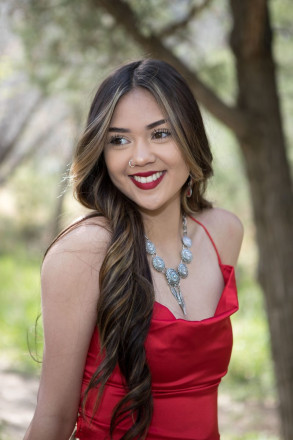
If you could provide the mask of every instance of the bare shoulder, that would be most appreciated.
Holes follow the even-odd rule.
[[[217,247],[223,263],[226,264],[235,265],[239,255],[244,233],[243,225],[240,219],[234,214],[221,208],[211,208],[203,211],[195,217],[205,225],[211,235]]]
[[[211,232],[220,233],[221,235],[226,233],[229,234],[233,234],[233,236],[239,236],[242,240],[243,234],[243,225],[240,219],[236,215],[231,212],[221,208],[210,208],[212,209],[207,209],[202,212],[196,217],[201,221],[208,227],[212,228]]]
[[[44,260],[42,268],[42,286],[46,288],[49,283],[50,286],[58,283],[64,287],[66,285],[78,285],[82,280],[88,287],[91,281],[93,285],[98,285],[99,270],[104,259],[110,239],[110,233],[104,218],[90,218],[83,221],[79,221],[72,225],[50,248]],[[91,289],[86,289],[87,294],[90,294]],[[73,292],[72,289],[66,289],[67,292]],[[82,295],[82,288],[79,291]],[[78,289],[73,290],[77,293]]]
[[[50,248],[45,260],[64,252],[72,252],[78,254],[83,254],[84,257],[89,257],[103,253],[109,244],[110,238],[110,233],[109,228],[105,219],[100,217],[92,217],[94,218],[89,218],[78,220],[69,226],[66,231]]]

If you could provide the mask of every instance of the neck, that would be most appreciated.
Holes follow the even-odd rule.
[[[176,206],[171,206],[165,209],[160,212],[142,212],[143,220],[145,228],[146,234],[151,241],[158,245],[168,242],[178,242],[178,237],[182,235],[182,218],[180,206],[178,203]]]

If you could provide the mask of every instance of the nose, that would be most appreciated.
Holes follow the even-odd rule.
[[[154,153],[151,148],[151,147],[146,140],[140,140],[135,143],[133,148],[132,155],[132,159],[134,163],[138,166],[144,166],[150,163],[154,163],[156,158]]]

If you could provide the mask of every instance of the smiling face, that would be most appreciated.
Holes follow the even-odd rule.
[[[104,153],[105,160],[109,175],[114,185],[124,194],[138,205],[141,211],[152,212],[163,208],[173,203],[180,204],[180,192],[189,175],[189,170],[183,158],[181,151],[173,139],[168,122],[163,114],[154,97],[147,90],[140,88],[135,88],[120,99],[116,107],[111,121]]]

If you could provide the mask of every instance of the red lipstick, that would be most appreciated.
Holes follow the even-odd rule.
[[[148,190],[153,189],[158,186],[160,182],[161,182],[165,175],[165,171],[163,171],[162,175],[157,179],[153,181],[144,183],[138,181],[134,179],[134,176],[145,177],[147,177],[156,173],[156,171],[152,171],[154,172],[137,173],[133,175],[129,176],[134,184],[139,188],[144,190]]]
[[[147,172],[141,172],[133,174],[132,173],[131,178],[132,176],[147,177],[157,173],[157,172],[161,172],[159,171],[149,171]]]

